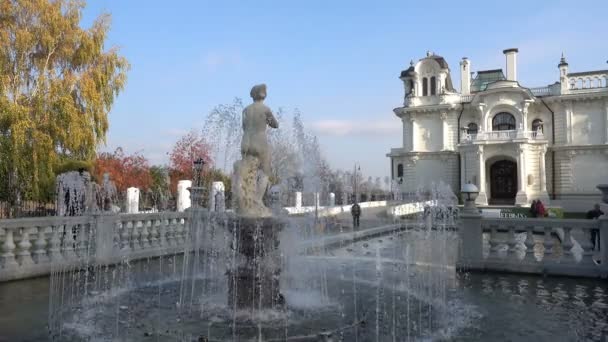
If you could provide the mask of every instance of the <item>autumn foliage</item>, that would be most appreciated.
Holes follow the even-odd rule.
[[[113,152],[103,152],[98,154],[94,167],[94,174],[99,183],[101,181],[105,172],[109,173],[110,179],[114,181],[119,193],[124,193],[128,187],[136,187],[142,190],[148,190],[152,184],[152,180],[149,163],[145,157],[138,153],[127,155],[120,146]]]
[[[210,147],[205,141],[201,134],[196,131],[191,131],[180,138],[175,144],[169,156],[170,158],[170,167],[171,191],[175,192],[177,187],[177,182],[180,180],[192,180],[194,175],[193,168],[193,162],[199,158],[203,158],[206,164],[205,169],[209,171],[211,164]]]

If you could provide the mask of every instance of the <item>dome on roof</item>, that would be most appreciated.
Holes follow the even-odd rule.
[[[401,71],[400,77],[408,77],[409,75],[415,71],[415,70],[414,66],[410,66],[408,69]]]

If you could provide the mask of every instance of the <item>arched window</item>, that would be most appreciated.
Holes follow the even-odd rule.
[[[532,123],[532,131],[535,132],[543,134],[543,121],[540,119],[534,119]]]
[[[469,123],[467,126],[467,134],[473,135],[478,133],[478,125],[475,123]]]
[[[425,76],[425,78],[423,78],[423,96],[428,96],[428,80]]]
[[[399,178],[403,177],[403,164],[398,164],[397,169],[397,177]]]
[[[513,115],[506,112],[502,112],[495,115],[492,121],[492,131],[516,130],[516,121]]]
[[[413,93],[414,85],[414,83],[412,79],[411,78],[408,82],[409,92],[411,94]]]
[[[436,95],[436,78],[434,75],[430,80],[430,94],[432,95]]]

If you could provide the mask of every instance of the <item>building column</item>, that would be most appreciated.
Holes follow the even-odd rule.
[[[416,143],[417,135],[417,124],[412,115],[410,113],[411,131],[411,150],[412,152],[416,151],[417,147],[418,147]]]
[[[604,122],[605,134],[605,143],[608,144],[608,100],[606,100],[604,101],[605,109],[605,118]]]
[[[515,204],[525,206],[528,201],[526,191],[526,180],[527,180],[525,164],[525,147],[520,144],[518,152],[519,152],[518,157],[518,191],[516,195]]]
[[[573,106],[572,102],[567,102],[564,107],[566,120],[566,125],[565,129],[566,133],[566,143],[571,145],[572,141],[572,127],[573,121],[572,123]]]
[[[539,165],[540,173],[539,171],[540,177],[540,194],[539,196],[542,202],[546,204],[549,203],[549,198],[547,190],[546,161],[545,162],[547,147],[546,145],[540,148],[539,155],[540,161]]]
[[[448,133],[449,133],[448,129],[447,114],[448,113],[445,112],[441,113],[442,127],[443,150],[448,150],[450,149],[449,142]]]
[[[476,200],[476,204],[481,205],[487,205],[488,203],[486,188],[486,172],[485,159],[484,154],[483,145],[479,145],[479,148],[477,152],[478,161],[479,169],[479,192],[478,196]]]

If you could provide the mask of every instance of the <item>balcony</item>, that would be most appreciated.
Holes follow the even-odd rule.
[[[502,131],[495,131],[481,132],[474,134],[465,133],[462,135],[461,144],[470,144],[478,142],[505,142],[524,139],[531,140],[544,140],[545,138],[541,131],[533,131],[511,130],[506,130]]]

